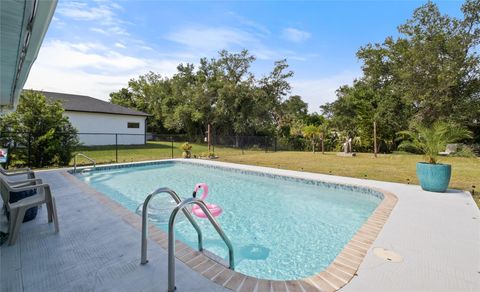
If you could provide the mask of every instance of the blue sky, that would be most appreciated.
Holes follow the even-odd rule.
[[[396,27],[410,17],[416,8],[426,1],[209,1],[110,1],[106,0],[90,1],[75,1],[59,0],[58,6],[37,60],[32,69],[25,88],[83,94],[106,100],[109,93],[127,86],[128,80],[151,70],[166,76],[171,76],[179,63],[197,63],[200,57],[215,57],[218,51],[224,49],[234,52],[247,49],[258,58],[251,68],[259,77],[269,73],[275,60],[286,58],[296,75],[290,80],[293,87],[292,94],[300,94],[308,104],[310,112],[319,111],[319,105],[335,100],[335,91],[340,85],[352,83],[353,79],[361,75],[361,64],[354,56],[359,47],[371,42],[380,42],[390,35],[397,36]],[[460,7],[463,1],[435,1],[443,13],[461,18]]]

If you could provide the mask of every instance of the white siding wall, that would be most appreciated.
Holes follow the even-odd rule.
[[[86,145],[115,145],[115,135],[96,135],[80,134],[83,133],[109,133],[113,134],[117,133],[126,134],[139,134],[137,135],[118,135],[118,144],[128,145],[135,144],[144,144],[145,140],[145,123],[146,117],[140,116],[94,113],[80,112],[66,111],[65,114],[69,119],[73,126],[78,130],[80,142]],[[128,128],[127,125],[129,122],[141,124],[139,128]]]

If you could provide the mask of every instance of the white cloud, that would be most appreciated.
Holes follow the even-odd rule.
[[[36,89],[89,95],[101,99],[108,100],[109,93],[127,86],[128,80],[151,71],[167,76],[174,74],[176,67],[181,61],[176,59],[151,59],[134,57],[116,52],[114,48],[96,43],[73,43],[62,41],[51,41],[43,44],[36,62],[33,66],[24,89]]]
[[[291,82],[292,88],[292,94],[297,94],[301,96],[304,101],[308,103],[310,113],[311,112],[320,112],[320,106],[328,102],[336,101],[336,90],[341,86],[347,84],[353,84],[354,79],[361,76],[361,72],[346,71],[329,77],[306,80],[295,80]]]
[[[115,34],[125,36],[129,36],[130,34],[123,28],[119,26],[112,26],[108,28],[107,31],[108,32],[112,34]]]
[[[108,100],[110,93],[126,86],[129,79],[135,78],[152,70],[165,76],[172,76],[176,71],[177,65],[187,60],[197,58],[193,55],[185,54],[156,54],[156,58],[138,57],[118,52],[116,48],[121,47],[122,43],[116,43],[109,46],[101,43],[89,42],[77,43],[56,40],[46,42],[42,47],[36,62],[33,66],[26,84],[25,89],[36,89],[88,95],[101,99]],[[310,112],[320,111],[318,106],[335,100],[335,91],[342,85],[352,83],[355,78],[359,77],[361,73],[347,71],[329,77],[314,79],[293,80],[291,83],[292,87],[292,94],[299,94],[309,105]],[[274,53],[266,51],[265,55]]]
[[[55,46],[67,45],[74,49],[75,49],[81,52],[86,52],[94,50],[104,50],[108,49],[104,46],[98,43],[89,42],[81,43],[70,43],[59,41],[54,41],[50,43],[52,44],[50,45]]]
[[[122,14],[123,8],[116,3],[106,0],[93,2],[60,2],[54,21],[74,20],[68,23],[81,22],[89,40],[98,38],[98,41],[78,41],[79,36],[73,36],[69,39],[45,41],[24,88],[31,88],[89,95],[106,100],[109,93],[127,85],[128,80],[152,70],[168,77],[174,74],[179,63],[197,62],[200,57],[215,56],[218,51],[224,49],[236,51],[246,48],[260,60],[276,60],[285,58],[304,61],[309,58],[308,54],[299,55],[292,51],[280,48],[273,48],[266,43],[271,32],[261,24],[232,14],[237,20],[236,25],[212,27],[195,24],[179,28],[166,34],[164,38],[177,44],[179,48],[156,52],[158,44],[152,45],[150,41],[136,38],[130,35]],[[309,104],[310,111],[317,111],[320,104],[334,100],[336,90],[341,84],[349,83],[358,75],[346,72],[332,77],[313,80],[297,80],[292,82],[294,94],[300,94]],[[283,32],[286,39],[293,42],[300,42],[309,38],[311,33],[288,27]]]
[[[295,56],[292,52],[280,49],[273,49],[264,44],[263,35],[249,32],[249,31],[233,27],[208,27],[198,25],[180,29],[169,33],[165,37],[166,39],[181,45],[183,50],[186,50],[185,54],[190,54],[198,58],[206,56],[214,56],[219,51],[224,49],[232,51],[238,51],[244,49],[248,49],[257,59],[264,60],[282,59],[286,57]]]
[[[111,7],[119,10],[124,11],[124,8],[118,4],[114,2],[110,3],[110,5]]]
[[[115,43],[114,47],[115,45],[115,47],[123,49],[127,47],[123,44],[118,42],[116,43]]]
[[[121,11],[124,9],[117,3],[108,1],[99,1],[96,3],[77,1],[70,2],[62,2],[55,12],[66,19],[81,21],[95,22],[98,25],[102,26],[102,28],[91,28],[91,30],[100,33],[107,35],[112,34],[127,36],[129,35],[123,26],[125,23],[114,10]]]
[[[287,28],[282,31],[282,37],[287,40],[293,42],[299,43],[305,41],[311,37],[311,33],[309,32],[293,28]]]
[[[151,47],[146,45],[142,45],[138,47],[144,50],[150,51],[154,51],[155,50]]]
[[[93,27],[89,29],[91,31],[102,34],[103,35],[110,36],[114,35],[123,36],[130,36],[130,33],[126,32],[128,31],[123,28],[118,26],[113,26],[109,27],[105,27],[103,28],[97,27]]]
[[[229,48],[233,46],[242,46],[246,47],[252,43],[257,43],[258,39],[249,33],[235,28],[221,27],[216,28],[214,27],[192,27],[188,28],[184,28],[170,33],[166,35],[166,39],[187,46],[192,49],[197,49],[209,51],[216,51]]]
[[[279,48],[271,48],[265,44],[265,35],[262,30],[258,29],[254,31],[233,27],[211,27],[196,25],[195,26],[185,27],[169,33],[165,36],[166,39],[181,45],[185,49],[190,52],[199,57],[215,55],[219,51],[224,49],[236,51],[244,49],[248,49],[257,59],[264,60],[274,60],[286,58],[303,61],[306,60],[306,56],[300,56],[294,52]],[[299,32],[306,34],[307,32]]]
[[[106,35],[108,35],[108,33],[105,29],[94,27],[96,28],[90,28],[91,31]]]
[[[65,2],[57,8],[57,13],[63,16],[76,20],[90,21],[95,20],[102,20],[100,21],[110,20],[114,18],[114,13],[111,8],[105,5],[101,5],[94,7],[90,7],[87,3],[74,1],[72,2]]]
[[[121,54],[99,43],[73,43],[61,41],[51,41],[44,45],[40,53],[42,58],[38,58],[37,64],[47,66],[57,66],[66,69],[80,69],[97,70],[107,72],[111,72],[128,71],[136,68],[140,68],[147,65],[146,61],[142,59]]]
[[[60,19],[60,18],[53,16],[52,19],[52,25],[53,25],[58,28],[62,28],[65,27],[65,22]]]
[[[252,28],[253,30],[256,34],[260,34],[269,35],[270,31],[267,26],[252,20],[244,17],[232,11],[230,11],[226,13],[226,14],[236,19],[238,22],[244,26]]]

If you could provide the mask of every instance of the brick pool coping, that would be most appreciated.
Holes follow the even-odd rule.
[[[176,258],[203,276],[224,287],[236,291],[256,291],[270,291],[274,292],[281,291],[299,292],[304,291],[337,291],[352,280],[365,256],[386,222],[398,199],[393,193],[373,187],[367,187],[383,194],[383,199],[368,219],[360,228],[328,267],[315,275],[303,279],[286,281],[268,280],[252,277],[229,269],[222,264],[215,261],[198,251],[177,240],[176,245]],[[61,172],[72,183],[110,209],[127,223],[137,229],[141,231],[141,217],[125,208],[117,202],[79,180],[66,171]],[[153,225],[149,225],[148,232],[150,239],[166,250],[168,246],[168,237],[166,233]]]

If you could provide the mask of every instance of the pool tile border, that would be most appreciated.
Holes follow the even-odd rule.
[[[261,292],[266,291],[270,292],[287,291],[293,292],[300,291],[337,291],[347,284],[355,277],[361,263],[388,219],[390,214],[397,203],[398,199],[393,193],[376,188],[351,185],[335,184],[364,192],[368,189],[368,193],[378,197],[382,200],[364,224],[358,229],[356,233],[328,267],[315,275],[302,279],[290,281],[278,281],[255,278],[229,269],[223,265],[214,261],[202,253],[191,248],[180,241],[176,240],[176,258],[208,279],[228,289],[236,291],[256,291]],[[90,195],[109,208],[126,222],[135,228],[141,231],[141,218],[118,203],[79,180],[68,171],[61,172],[67,179],[86,193]],[[168,246],[167,234],[153,225],[149,225],[148,233],[150,239],[166,250]],[[161,164],[156,162],[134,163],[133,166]],[[115,166],[103,167],[108,169],[119,168]],[[273,176],[287,177],[282,175],[268,174]],[[120,167],[130,167],[123,163]],[[256,174],[261,172],[251,171]]]
[[[258,177],[267,177],[273,179],[282,180],[318,186],[330,189],[339,189],[356,192],[364,195],[368,195],[367,199],[383,200],[383,193],[373,188],[355,185],[321,181],[322,180],[311,179],[278,174],[255,170],[249,170],[219,165],[213,165],[210,163],[202,163],[202,161],[192,159],[187,161],[175,159],[170,159],[168,160],[164,160],[128,163],[105,165],[97,166],[94,170],[89,167],[80,167],[78,170],[88,169],[93,172],[98,171],[118,169],[135,167],[176,164],[193,164],[201,167],[213,169],[218,169],[225,171],[238,173],[257,176]],[[73,169],[67,172],[73,173]]]

